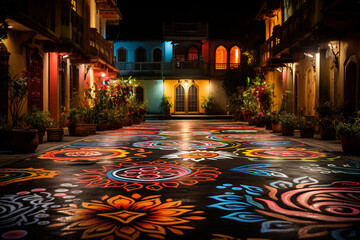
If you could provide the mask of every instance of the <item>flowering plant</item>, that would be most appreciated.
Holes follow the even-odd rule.
[[[274,111],[270,113],[269,116],[271,122],[274,123],[279,123],[281,121],[281,117],[279,113],[275,111]]]
[[[285,112],[281,114],[280,120],[282,124],[282,128],[283,127],[295,128],[297,125],[297,118],[294,114],[290,113],[287,113]]]

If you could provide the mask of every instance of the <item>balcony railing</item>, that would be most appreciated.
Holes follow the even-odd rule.
[[[271,37],[268,39],[261,45],[260,50],[260,66],[263,66],[267,64],[272,56],[273,42],[273,37]]]
[[[286,22],[284,22],[282,26],[278,26],[274,27],[273,36],[274,55],[279,53],[304,37],[308,33],[311,31],[316,23],[316,18],[318,14],[315,9],[316,9],[315,2],[314,0],[310,0],[305,2]]]
[[[138,76],[159,76],[157,77],[165,76],[188,75],[186,74],[198,76],[204,74],[206,67],[203,61],[173,61],[171,62],[116,62],[116,68],[120,70],[120,75],[130,75],[135,77]]]
[[[93,55],[102,59],[113,66],[115,65],[114,50],[113,43],[106,40],[98,33],[96,28],[91,28],[90,31],[90,53]]]

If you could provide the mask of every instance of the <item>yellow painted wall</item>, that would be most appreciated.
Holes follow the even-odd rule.
[[[202,97],[208,98],[207,97],[209,96],[210,82],[209,80],[197,80],[195,79],[194,81],[198,88],[198,96],[199,96],[198,100],[199,106],[198,104],[199,113],[204,113],[205,111],[201,107]],[[164,96],[170,96],[173,105],[171,109],[171,113],[175,113],[175,87],[179,84],[179,80],[164,80]],[[188,84],[187,88],[189,87],[192,85]],[[192,81],[188,80],[189,83]],[[187,94],[187,89],[185,90]]]

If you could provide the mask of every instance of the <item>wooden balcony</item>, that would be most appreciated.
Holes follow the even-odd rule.
[[[286,49],[303,40],[311,33],[318,21],[319,11],[320,10],[316,11],[316,1],[312,0],[305,2],[288,20],[284,22],[282,26],[275,26],[273,32],[273,52],[274,56],[282,53]]]
[[[165,76],[169,77],[174,76],[185,76],[189,75],[196,76],[201,76],[206,74],[206,64],[201,61],[174,61],[170,62],[116,62],[116,68],[120,70],[120,74],[123,76],[144,77],[161,77]]]
[[[165,40],[207,40],[208,36],[208,26],[209,25],[198,22],[199,23],[179,23],[163,24],[163,36]]]
[[[107,63],[113,66],[115,65],[114,50],[113,43],[104,39],[97,31],[97,29],[91,27],[90,32],[90,54],[93,56],[101,59]]]

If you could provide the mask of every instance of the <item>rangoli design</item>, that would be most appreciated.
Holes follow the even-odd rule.
[[[194,211],[192,205],[182,205],[182,201],[175,201],[171,199],[162,200],[161,195],[152,195],[143,197],[136,193],[130,197],[119,195],[111,197],[107,196],[103,196],[100,200],[93,200],[89,202],[84,202],[79,206],[74,204],[69,207],[59,209],[58,212],[67,216],[56,219],[59,223],[54,224],[48,227],[62,227],[61,231],[63,236],[81,231],[81,239],[97,238],[106,239],[113,239],[117,237],[124,239],[136,239],[144,234],[149,238],[165,239],[169,232],[176,235],[184,235],[183,231],[194,229],[194,227],[186,225],[192,221],[201,220],[206,218],[198,215],[204,213],[201,211]]]
[[[17,182],[30,181],[28,180],[47,178],[52,178],[60,173],[59,171],[46,170],[42,169],[26,168],[0,168],[0,186],[2,186],[13,183]]]
[[[40,159],[51,159],[57,162],[70,162],[82,160],[91,161],[95,161],[105,159],[112,159],[125,158],[129,152],[121,149],[94,148],[88,147],[83,148],[79,148],[73,149],[67,148],[58,150],[54,150],[46,153],[37,157]]]
[[[227,147],[231,145],[225,142],[210,141],[192,140],[187,141],[183,140],[164,140],[162,141],[153,141],[139,142],[132,144],[136,147],[145,148],[157,149],[166,150],[188,150],[205,149],[218,148]]]
[[[222,173],[218,169],[218,168],[195,164],[181,165],[175,161],[169,161],[171,162],[159,160],[155,161],[124,162],[117,165],[105,165],[98,169],[92,169],[84,170],[85,173],[75,174],[76,180],[82,183],[86,183],[88,187],[93,187],[114,188],[112,187],[122,188],[128,191],[132,191],[144,188],[153,191],[158,191],[164,188],[177,188],[181,185],[192,186],[200,182],[213,181]]]
[[[293,160],[305,160],[309,161],[313,160],[315,161],[321,158],[326,158],[327,156],[325,153],[318,151],[299,148],[268,148],[266,149],[253,149],[247,150],[244,152],[245,156],[250,157],[249,159],[251,160],[261,158],[259,159],[276,160],[280,159]]]
[[[277,140],[283,140],[285,139],[276,135],[268,134],[218,134],[216,135],[212,135],[207,138],[209,138],[213,140],[220,140],[235,141],[239,142],[253,140],[251,141],[256,141],[260,140],[264,141]]]
[[[223,218],[246,223],[253,222],[258,222],[262,223],[261,233],[274,233],[295,232],[300,239],[319,237],[330,235],[336,239],[343,239],[341,235],[355,236],[359,237],[359,232],[355,230],[352,226],[360,221],[360,182],[340,181],[319,185],[317,180],[310,177],[301,177],[295,179],[291,182],[287,181],[277,181],[263,187],[256,186],[225,184],[218,186],[218,189],[225,189],[226,193],[209,197],[218,202],[208,206],[225,212]]]
[[[182,151],[175,153],[162,156],[162,158],[169,159],[176,159],[189,160],[193,161],[198,162],[206,160],[215,160],[228,159],[232,159],[237,157],[236,155],[230,152],[224,151],[219,151],[201,150],[198,150],[194,151]]]

